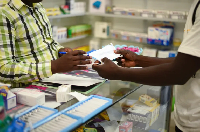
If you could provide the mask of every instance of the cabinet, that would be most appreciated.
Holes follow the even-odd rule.
[[[81,124],[80,129],[77,128],[76,130],[83,130],[83,126],[88,129],[89,128],[96,129],[97,131],[116,132],[122,131],[126,132],[124,128],[130,129],[131,128],[133,132],[147,132],[156,131],[154,132],[161,131],[159,132],[169,131],[170,118],[171,108],[171,98],[172,88],[169,86],[162,86],[164,87],[156,86],[148,86],[134,83],[130,82],[116,81],[107,81],[102,85],[97,88],[87,95],[98,95],[109,98],[113,99],[113,103],[111,106],[89,120],[85,124]],[[140,102],[138,98],[142,95],[148,95],[156,99],[159,103],[154,106],[150,107],[145,104]],[[76,103],[78,101],[74,99],[62,105],[58,109],[60,111]],[[124,123],[131,124],[127,128]],[[131,108],[135,108],[132,111]],[[99,127],[95,127],[95,125],[98,126]]]
[[[150,25],[151,27],[153,23],[157,21],[163,21],[174,22],[175,24],[175,29],[174,38],[178,38],[182,40],[184,27],[185,25],[186,20],[179,20],[167,18],[153,18],[133,16],[120,15],[108,14],[92,13],[87,11],[87,12],[82,14],[66,15],[53,17],[49,17],[53,25],[65,26],[74,25],[82,23],[90,24],[92,24],[94,29],[94,23],[97,21],[108,22],[112,24],[112,29],[116,29],[128,31],[133,32],[143,33],[147,33],[147,30]],[[192,1],[190,0],[123,0],[125,1],[117,0],[112,0],[113,5],[117,7],[133,8],[144,9],[164,10],[177,11],[189,11]],[[110,43],[112,43],[115,45],[119,44],[120,45],[127,45],[127,46],[131,45],[138,46],[142,48],[148,47],[146,48],[164,49],[168,49],[177,50],[177,48],[162,46],[157,46],[145,44],[131,42],[125,41],[121,41],[114,39],[100,39],[100,45],[104,46]],[[75,39],[77,41],[67,41],[61,44],[64,46],[68,46],[74,48],[79,46],[88,45],[90,40],[93,39],[97,39],[93,37],[86,37],[86,38],[79,40],[81,38]],[[56,5],[60,5],[64,3],[64,0],[60,0],[54,1],[55,0],[53,0],[47,1],[43,1],[44,7],[53,7]],[[84,0],[88,6],[89,0]],[[79,1],[83,1],[83,0],[76,0]]]

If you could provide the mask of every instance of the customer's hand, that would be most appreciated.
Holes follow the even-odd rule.
[[[119,67],[117,65],[107,58],[105,58],[101,60],[103,61],[101,62],[105,63],[101,65],[95,64],[93,65],[92,68],[97,71],[100,76],[106,79],[114,80],[117,79],[118,75],[118,73]]]
[[[122,58],[118,58],[117,61],[118,61],[118,65],[122,66],[123,67],[132,67],[136,66],[136,62],[138,55],[137,54],[133,52],[128,50],[120,49],[121,50],[116,50],[115,53],[118,54],[120,54],[124,56]]]
[[[85,66],[77,66],[80,65],[84,65],[93,63],[90,61],[92,60],[88,60],[86,59],[91,59],[93,58],[89,56],[85,56],[82,54],[86,54],[86,52],[78,50],[74,51],[73,51],[66,53],[68,54],[65,54],[58,59],[51,62],[51,69],[53,74],[57,73],[68,72],[75,70],[85,70],[88,68]]]
[[[60,52],[69,52],[73,51],[71,48],[67,47],[63,48],[62,48],[58,50],[58,56],[60,57],[64,55],[59,53]]]

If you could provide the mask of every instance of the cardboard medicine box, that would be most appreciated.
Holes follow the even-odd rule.
[[[151,114],[150,126],[158,119],[160,108],[160,104],[158,104],[154,107],[150,107],[143,103],[138,101],[139,102],[137,102],[131,107],[134,107],[136,109],[146,110],[150,112]]]
[[[128,111],[129,115],[128,113],[127,119],[128,121],[133,123],[133,127],[139,129],[143,130],[147,130],[149,128],[151,119],[151,113],[147,110],[137,109],[133,108],[129,108]]]
[[[112,6],[112,1],[110,0],[90,0],[89,3],[89,12],[94,13],[106,13],[106,7],[108,6]]]
[[[119,132],[132,132],[133,124],[132,122],[123,122],[119,127]]]

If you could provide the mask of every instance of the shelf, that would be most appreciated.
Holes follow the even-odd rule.
[[[84,16],[86,14],[84,13],[81,13],[77,14],[68,14],[64,15],[50,16],[47,18],[51,19],[55,19],[64,18],[71,17]]]
[[[185,20],[181,20],[166,18],[159,18],[151,17],[153,18],[149,17],[136,16],[122,15],[108,14],[96,13],[81,13],[77,14],[68,14],[64,15],[50,16],[47,18],[52,19],[57,19],[62,18],[75,17],[88,15],[95,16],[107,17],[120,18],[135,19],[139,20],[143,20],[158,21],[164,21],[175,22],[184,23],[187,21]]]
[[[159,18],[151,17],[153,18],[148,17],[136,16],[122,15],[108,14],[94,13],[86,13],[86,15],[98,16],[105,17],[121,18],[134,19],[143,20],[158,21],[164,21],[175,22],[184,23],[187,21],[185,20],[181,20],[166,18]]]
[[[58,43],[65,43],[73,41],[82,39],[88,37],[88,35],[82,35],[84,36],[80,36],[72,38],[68,38],[61,40],[58,41]]]
[[[102,38],[102,40],[111,41],[116,41],[124,43],[131,43],[131,45],[139,45],[147,47],[149,46],[150,47],[158,49],[168,49],[173,50],[171,49],[177,50],[177,48],[173,46],[168,46],[156,45],[144,43],[134,42],[125,40],[110,38]]]

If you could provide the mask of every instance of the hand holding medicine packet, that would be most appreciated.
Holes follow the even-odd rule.
[[[100,61],[104,58],[106,57],[111,60],[113,60],[119,57],[121,57],[121,55],[117,54],[116,54],[113,52],[117,49],[111,44],[109,45],[107,45],[101,49],[97,50],[93,52],[89,53],[89,56],[91,56],[96,59]]]

